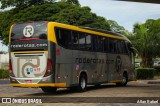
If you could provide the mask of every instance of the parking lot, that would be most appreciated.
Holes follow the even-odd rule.
[[[14,87],[10,86],[9,81],[10,80],[1,80],[0,83],[0,93],[1,97],[9,97],[26,96],[48,96],[55,97],[53,96],[64,97],[87,97],[85,96],[90,97],[160,97],[160,84],[157,82],[160,82],[159,80],[155,80],[153,84],[150,80],[143,80],[133,81],[129,82],[127,86],[125,87],[118,87],[114,85],[116,84],[106,84],[99,86],[101,87],[90,86],[88,87],[86,92],[81,93],[74,91],[72,91],[68,89],[58,89],[58,91],[54,94],[49,95],[44,93],[40,88],[24,88]],[[151,84],[148,84],[149,83]]]

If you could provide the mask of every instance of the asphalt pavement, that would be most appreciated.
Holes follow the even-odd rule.
[[[0,79],[0,84],[10,84],[10,80],[8,79]]]
[[[160,84],[160,79],[154,79],[152,80],[138,80],[136,81],[143,82],[149,84]],[[10,84],[10,83],[9,79],[0,79],[0,84]]]

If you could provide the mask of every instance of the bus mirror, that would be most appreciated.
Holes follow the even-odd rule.
[[[137,49],[133,47],[130,47],[131,52],[135,53],[134,54],[134,56],[137,56],[139,53]]]

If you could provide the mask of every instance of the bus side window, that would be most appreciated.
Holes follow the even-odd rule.
[[[121,45],[122,51],[123,54],[127,54],[127,49],[124,41],[121,41]]]
[[[96,51],[103,52],[104,46],[103,42],[104,44],[104,37],[98,36],[97,43],[97,48],[98,50]]]
[[[97,39],[97,36],[93,35],[92,36],[92,47],[93,51],[95,51],[96,53],[98,45]]]
[[[86,37],[85,33],[79,33],[79,49],[81,50],[85,50],[86,46]]]
[[[104,37],[103,43],[104,41],[103,45],[104,43],[104,52],[108,52],[108,38]]]
[[[132,64],[134,64],[134,59],[133,50],[130,48],[132,47],[131,43],[127,43],[129,42],[125,43],[127,44],[128,54],[131,60]]]
[[[112,53],[118,53],[117,40],[113,40],[114,52]]]
[[[91,39],[91,35],[87,34],[86,37],[86,50],[92,50]]]
[[[109,39],[109,51],[110,53],[114,53],[114,40],[110,38]]]
[[[117,50],[118,52],[117,53],[123,54],[123,48],[120,40],[117,40]]]
[[[59,46],[60,45],[65,48],[72,48],[72,44],[71,35],[71,31],[70,31],[63,29],[56,29],[59,31],[56,31],[56,35]]]
[[[79,39],[78,32],[74,31],[72,31],[72,39],[73,45],[73,49],[79,49]]]

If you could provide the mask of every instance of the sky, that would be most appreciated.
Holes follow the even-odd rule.
[[[81,6],[89,6],[91,8],[92,12],[97,14],[99,16],[105,17],[106,19],[110,19],[115,21],[118,22],[119,25],[124,26],[126,30],[132,31],[133,27],[133,24],[137,22],[139,23],[143,23],[148,19],[156,19],[160,18],[160,4],[143,3],[131,2],[120,1],[112,0],[79,0]]]
[[[110,19],[116,21],[118,24],[122,26],[126,29],[130,31],[132,31],[134,23],[143,23],[148,19],[156,19],[160,18],[160,4],[141,3],[132,2],[128,2],[112,0],[79,0],[81,6],[88,6],[90,7],[92,12],[95,13],[99,16],[101,16],[107,19]],[[0,45],[0,51],[6,51],[9,49],[4,45],[2,46],[1,42]]]

